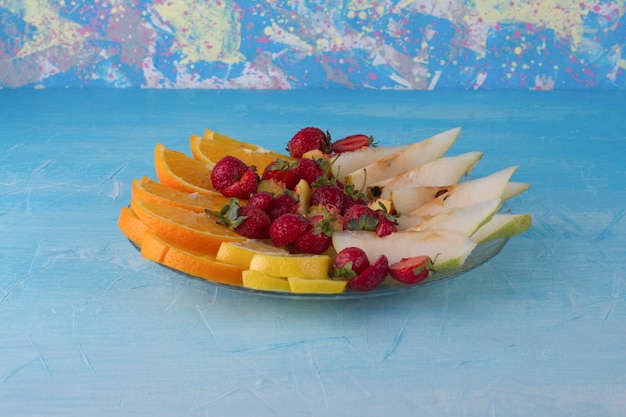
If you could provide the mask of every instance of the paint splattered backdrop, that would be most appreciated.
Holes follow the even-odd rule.
[[[460,89],[626,89],[626,1],[570,0],[403,0],[349,0],[345,1],[279,0],[259,1],[237,0],[21,0],[0,0],[0,87],[52,88],[107,87],[283,89],[324,88],[425,89],[455,88]]]

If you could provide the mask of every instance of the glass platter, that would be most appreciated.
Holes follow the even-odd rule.
[[[201,278],[161,265],[165,269],[186,277],[194,278],[215,286],[246,293],[263,296],[293,299],[326,300],[338,300],[368,298],[382,296],[392,295],[412,290],[422,286],[429,285],[460,276],[474,269],[487,262],[494,257],[501,251],[508,241],[508,239],[498,239],[489,241],[476,246],[461,268],[447,271],[432,273],[428,279],[420,283],[412,285],[407,285],[388,278],[377,288],[368,292],[358,292],[347,289],[345,292],[336,294],[327,294],[311,293],[299,294],[286,292],[258,290],[216,282]],[[136,249],[140,251],[140,248],[131,242]]]

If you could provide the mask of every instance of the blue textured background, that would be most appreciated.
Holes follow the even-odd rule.
[[[0,87],[56,88],[103,87],[273,89],[336,88],[397,89],[579,89],[590,90],[625,89],[626,5],[625,1],[490,0],[437,2],[428,0],[398,1],[349,0],[341,2],[294,1],[278,0],[261,2],[224,0],[200,1],[189,0],[169,1],[152,0],[90,1],[0,0]]]

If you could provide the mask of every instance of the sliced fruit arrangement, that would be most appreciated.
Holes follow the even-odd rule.
[[[359,132],[333,141],[329,132],[315,127],[305,127],[295,133],[286,145],[286,153],[271,151],[207,129],[203,136],[191,135],[190,156],[157,143],[154,154],[156,180],[145,177],[133,180],[131,204],[121,209],[118,221],[119,228],[140,250],[145,258],[185,273],[212,281],[263,291],[315,294],[334,294],[346,291],[369,292],[390,281],[398,285],[414,285],[427,281],[434,273],[461,268],[477,246],[496,239],[506,239],[526,231],[533,223],[530,214],[500,213],[501,203],[527,190],[529,183],[510,181],[517,167],[509,167],[480,178],[464,179],[481,160],[483,153],[476,151],[451,156],[447,154],[459,136],[462,128],[454,128],[408,145],[378,146],[372,136]]]

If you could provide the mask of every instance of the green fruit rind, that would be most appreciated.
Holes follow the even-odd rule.
[[[532,216],[529,214],[495,214],[492,219],[476,231],[471,237],[475,242],[480,243],[492,240],[504,238],[509,238],[520,234],[528,230],[532,224]]]

